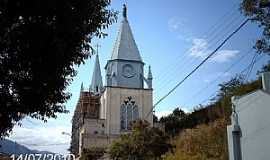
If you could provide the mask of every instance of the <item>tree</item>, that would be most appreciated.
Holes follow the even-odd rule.
[[[265,72],[270,72],[270,61],[268,61],[268,64],[264,65],[261,70],[256,74],[259,74]]]
[[[130,159],[135,160],[143,160],[160,159],[162,154],[164,154],[172,148],[172,146],[168,141],[169,136],[166,136],[164,132],[156,128],[154,128],[150,127],[148,122],[140,120],[134,123],[133,126],[132,132],[129,134],[125,134],[121,135],[120,139],[113,142],[110,148],[109,153],[112,159],[117,160],[125,160]]]
[[[153,115],[153,121],[154,123],[158,122],[158,118],[154,113]]]
[[[262,37],[258,40],[257,41],[255,47],[259,53],[266,53],[270,54],[270,10],[270,1],[268,0],[243,0],[241,5],[241,9],[244,15],[250,18],[253,22],[257,22],[259,25],[259,27],[263,29],[263,33]]]
[[[101,37],[105,35],[101,30],[107,27],[116,20],[116,12],[108,8],[111,0],[29,0],[25,1],[17,0],[2,0],[0,3],[0,98],[0,137],[8,135],[15,123],[20,121],[25,115],[46,121],[47,118],[56,118],[56,113],[62,113],[67,112],[63,104],[69,99],[71,95],[65,91],[67,86],[69,85],[76,74],[75,66],[78,66],[91,56],[92,48],[90,45],[91,39],[96,36]]]
[[[96,160],[100,158],[104,155],[105,151],[105,148],[92,148],[88,149],[83,149],[81,156],[79,159],[82,160]]]
[[[165,129],[166,133],[170,135],[170,136],[174,136],[178,134],[184,127],[185,124],[186,126],[186,121],[187,115],[184,111],[179,108],[176,108],[172,113],[167,116],[163,117],[161,117],[160,122],[164,124],[165,125]]]

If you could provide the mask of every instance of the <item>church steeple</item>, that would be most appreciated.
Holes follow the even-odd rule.
[[[100,93],[103,87],[101,72],[100,66],[98,53],[97,53],[95,61],[94,70],[92,77],[92,79],[90,87],[90,91],[94,93]]]
[[[114,46],[112,54],[111,59],[112,60],[118,59],[125,60],[142,61],[140,54],[135,41],[129,24],[127,18],[127,8],[125,4],[123,6],[123,20],[122,20],[120,29],[115,43]]]
[[[106,86],[120,87],[131,88],[136,88],[140,89],[144,88],[144,64],[141,57],[137,46],[132,33],[129,23],[127,19],[127,9],[126,5],[123,5],[123,17],[119,31],[113,49],[112,53],[111,58],[108,62],[105,68],[106,70]]]

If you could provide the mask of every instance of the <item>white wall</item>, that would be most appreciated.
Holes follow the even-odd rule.
[[[236,111],[238,114],[239,125],[241,129],[242,136],[240,141],[241,141],[242,160],[270,160],[270,95],[260,90],[244,96],[239,99],[236,99],[234,103],[235,105]],[[232,160],[232,145],[231,130],[228,126],[228,140],[230,156],[230,160]]]

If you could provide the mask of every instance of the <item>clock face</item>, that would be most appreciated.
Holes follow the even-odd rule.
[[[135,74],[133,67],[129,64],[124,64],[126,65],[123,65],[122,71],[122,75],[127,78],[130,78],[134,76]]]

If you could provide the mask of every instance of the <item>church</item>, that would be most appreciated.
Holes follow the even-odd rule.
[[[123,15],[119,31],[110,58],[105,66],[105,83],[103,83],[98,53],[96,56],[92,78],[92,80],[89,88],[84,88],[83,84],[81,85],[80,96],[75,109],[72,121],[72,131],[71,152],[79,156],[84,148],[99,147],[105,147],[109,145],[122,134],[127,133],[131,131],[131,125],[134,120],[141,119],[147,120],[153,126],[153,115],[152,111],[153,101],[152,75],[150,66],[149,65],[147,75],[144,75],[144,68],[145,64],[141,56],[133,36],[127,17],[127,9],[124,4],[123,11]]]

